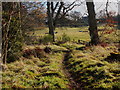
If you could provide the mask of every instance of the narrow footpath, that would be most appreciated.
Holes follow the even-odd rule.
[[[81,90],[83,89],[80,89],[80,85],[79,84],[75,82],[73,78],[69,72],[69,71],[66,67],[66,62],[68,59],[69,55],[71,51],[66,51],[68,52],[64,52],[64,54],[62,64],[62,69],[64,74],[69,81],[69,89],[72,90],[79,90],[77,89]]]

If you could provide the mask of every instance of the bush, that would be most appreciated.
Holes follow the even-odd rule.
[[[48,35],[44,36],[44,37],[39,39],[39,43],[48,44],[48,43],[52,43],[53,39],[54,38],[50,35]]]
[[[31,58],[31,56],[37,57],[38,58],[42,58],[46,57],[46,55],[43,49],[39,48],[40,47],[36,47],[33,49],[27,49],[23,51],[23,57],[27,58]]]
[[[66,36],[68,35],[64,33],[62,36],[62,41],[65,42],[66,42],[70,41],[70,37],[68,36]]]
[[[30,56],[34,56],[34,53],[32,49],[27,49],[23,51],[23,57],[28,58],[30,58]]]
[[[19,59],[20,58],[22,49],[23,43],[19,41],[14,42],[14,41],[10,42],[9,43],[9,48],[11,48],[8,52],[7,57],[7,61],[8,63],[13,62]],[[11,45],[11,46],[10,47],[10,45]]]
[[[37,46],[34,50],[35,55],[34,56],[39,58],[43,58],[47,56],[46,55],[43,49],[42,49],[38,47]]]

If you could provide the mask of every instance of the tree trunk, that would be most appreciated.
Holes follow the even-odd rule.
[[[96,45],[99,44],[100,41],[99,38],[97,27],[97,23],[95,15],[94,5],[93,0],[91,1],[93,2],[86,2],[88,13],[90,15],[88,15],[89,29],[91,39],[91,43],[92,45]]]
[[[1,46],[3,46],[3,50],[2,54],[3,56],[3,62],[5,65],[7,61],[7,57],[8,47],[8,34],[11,20],[12,19],[12,15],[11,15],[7,25],[7,26],[2,28],[4,28],[3,35],[3,39],[4,37],[3,41],[3,45]]]
[[[118,29],[120,29],[120,0],[118,3]]]
[[[55,26],[54,28],[54,24],[53,20],[54,22],[50,8],[50,2],[47,2],[47,9],[48,21],[49,32],[50,36],[51,34],[53,38],[53,43],[55,40],[54,32]]]
[[[6,64],[7,62],[8,51],[8,47],[9,33],[10,25],[13,15],[13,10],[11,9],[11,13],[10,13],[7,11],[5,12],[9,13],[9,19],[7,23],[6,21],[6,24],[2,26],[2,56],[3,64]],[[9,4],[12,6],[13,9],[14,7],[14,3]],[[13,5],[11,5],[11,4],[12,4]]]
[[[3,55],[3,64],[6,64],[7,60],[7,55],[8,49],[7,51],[8,47],[8,42],[7,33],[5,36],[5,40],[3,46],[4,44],[3,53],[2,51]]]
[[[120,29],[120,15],[118,15],[118,29]]]
[[[0,58],[2,61],[2,27],[0,27],[0,39],[1,37],[0,42]],[[0,2],[0,11],[2,11],[2,2]],[[0,15],[0,20],[2,20],[2,15]],[[2,26],[1,22],[0,25]],[[0,70],[1,70],[1,69],[0,68]]]

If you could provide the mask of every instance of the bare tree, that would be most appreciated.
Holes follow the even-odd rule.
[[[58,20],[66,16],[66,14],[70,11],[76,6],[80,6],[82,3],[82,2],[78,4],[76,2],[78,1],[76,0],[75,1],[69,4],[65,4],[64,2],[51,2],[47,1],[47,10],[48,20],[49,34],[52,35],[53,39],[53,43],[55,40],[54,31]]]
[[[47,10],[48,20],[49,34],[53,36],[53,43],[55,41],[54,36],[54,32],[56,24],[56,20],[57,21],[63,6],[63,2],[60,2],[60,5],[56,13],[56,16],[54,16],[55,11],[57,7],[59,4],[59,2],[57,2],[54,8],[53,2],[47,2]]]
[[[94,5],[93,0],[90,1],[92,2],[87,2],[87,0],[86,1],[86,3],[88,12],[88,16],[89,28],[90,35],[91,39],[91,43],[92,45],[96,45],[99,44],[100,41],[99,38],[97,27],[97,23],[95,15]]]

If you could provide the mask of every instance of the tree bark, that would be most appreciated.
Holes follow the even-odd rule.
[[[118,29],[120,29],[120,0],[118,3]]]
[[[11,15],[7,25],[5,26],[7,27],[3,27],[4,29],[3,34],[4,36],[3,37],[4,41],[2,47],[3,45],[3,53],[2,51],[3,59],[3,64],[6,64],[7,60],[7,56],[8,48],[8,35],[10,24],[12,17],[12,15]]]
[[[52,14],[50,8],[50,2],[47,2],[47,9],[48,21],[49,33],[53,38],[53,43],[55,41],[54,30],[55,29],[53,19]]]
[[[89,28],[90,35],[91,39],[91,43],[92,45],[96,45],[99,44],[100,41],[99,38],[97,27],[97,23],[95,15],[94,5],[93,0],[91,1],[93,2],[86,2],[88,12],[88,16]]]
[[[118,15],[118,29],[120,29],[120,15]]]

